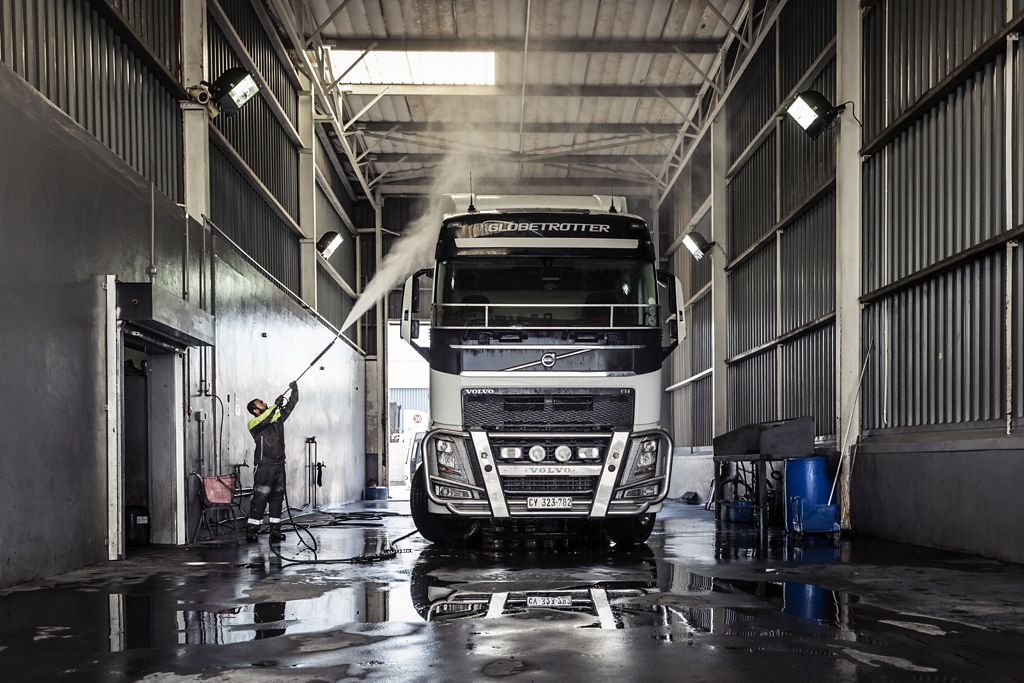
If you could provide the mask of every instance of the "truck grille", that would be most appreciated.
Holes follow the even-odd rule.
[[[462,392],[463,420],[466,428],[496,431],[580,429],[597,430],[630,429],[634,416],[634,391],[627,389],[595,389],[584,391],[562,391],[555,389],[517,389],[508,391],[496,390],[492,393],[481,394]]]
[[[590,493],[594,490],[597,477],[590,476],[580,477],[509,477],[502,477],[502,488],[506,494],[567,494]]]

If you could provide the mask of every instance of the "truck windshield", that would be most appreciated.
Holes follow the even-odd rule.
[[[590,328],[659,327],[655,273],[652,263],[633,259],[506,256],[502,257],[470,257],[440,262],[436,268],[435,325],[442,327],[585,327]]]

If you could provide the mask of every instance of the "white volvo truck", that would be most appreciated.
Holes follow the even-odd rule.
[[[642,218],[626,213],[622,197],[475,197],[454,195],[452,212],[444,219],[436,247],[434,268],[419,271],[405,282],[401,334],[430,363],[430,425],[411,479],[411,504],[415,525],[428,541],[452,544],[468,542],[486,520],[588,520],[591,527],[599,523],[616,544],[642,543],[648,538],[669,486],[672,443],[661,422],[662,364],[685,333],[681,285],[673,275],[657,271],[650,231]],[[431,297],[429,346],[418,345],[419,317],[426,315],[426,298]]]

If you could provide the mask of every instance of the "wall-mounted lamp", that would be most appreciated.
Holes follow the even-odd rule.
[[[323,234],[317,242],[317,251],[327,260],[344,241],[342,236],[337,232],[332,231]]]
[[[227,70],[213,82],[202,81],[199,85],[195,85],[188,88],[189,95],[192,100],[207,107],[211,120],[221,113],[228,115],[237,114],[241,107],[260,90],[253,76],[244,69],[235,67]]]
[[[817,138],[838,116],[845,109],[845,105],[834,106],[822,93],[814,90],[808,90],[800,92],[786,111],[810,138]]]
[[[226,115],[233,115],[258,92],[259,88],[254,79],[245,69],[236,67],[228,69],[209,86],[211,96],[215,105]]]
[[[705,255],[710,251],[714,243],[710,242],[698,231],[692,230],[683,237],[682,243],[690,252],[697,261],[702,260]]]

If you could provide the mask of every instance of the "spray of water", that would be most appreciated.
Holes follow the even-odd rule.
[[[380,269],[368,283],[343,325],[342,330],[347,329],[390,291],[419,269],[432,266],[435,248],[447,202],[444,198],[452,193],[469,192],[468,177],[472,160],[455,152],[446,157],[439,168],[427,199],[420,214],[411,223],[403,236],[396,241],[384,259]]]

